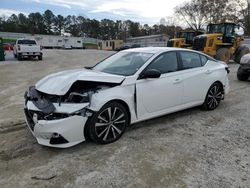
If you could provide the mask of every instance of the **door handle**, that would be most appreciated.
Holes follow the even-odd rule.
[[[213,72],[210,70],[206,70],[205,73],[207,74],[211,74]]]
[[[178,78],[176,79],[175,79],[173,83],[176,84],[183,82],[182,81],[182,80]]]

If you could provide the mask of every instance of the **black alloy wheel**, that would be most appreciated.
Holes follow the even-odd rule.
[[[204,100],[203,106],[205,110],[212,110],[216,109],[219,105],[223,97],[223,88],[221,84],[219,83],[214,83],[209,89],[207,94],[206,97],[205,102]]]
[[[96,142],[102,144],[107,144],[115,141],[119,139],[125,131],[129,123],[129,118],[128,113],[124,106],[119,103],[115,102],[110,102],[103,106],[100,111],[93,115],[92,120],[91,118],[90,125],[89,134],[91,139]]]

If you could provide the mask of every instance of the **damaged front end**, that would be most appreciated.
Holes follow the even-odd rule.
[[[49,146],[58,147],[69,147],[85,140],[84,133],[84,127],[87,121],[88,117],[94,113],[89,108],[91,103],[91,99],[92,95],[102,90],[119,85],[118,83],[105,83],[101,82],[81,81],[77,81],[72,84],[70,88],[65,95],[61,95],[49,94],[38,90],[35,86],[30,87],[24,96],[25,98],[25,105],[24,110],[26,118],[27,123],[32,133],[40,144]]]

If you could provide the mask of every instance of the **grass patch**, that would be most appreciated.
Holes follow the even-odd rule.
[[[9,39],[3,38],[3,43],[15,43],[16,41],[16,39]]]
[[[83,43],[83,47],[85,47],[87,49],[98,49],[98,45],[96,44],[87,43]]]

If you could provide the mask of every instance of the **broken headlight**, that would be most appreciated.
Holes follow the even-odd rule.
[[[83,94],[76,92],[71,92],[69,95],[68,100],[67,98],[67,102],[78,103],[86,103],[90,101],[89,94],[90,93],[83,93]]]
[[[92,111],[88,109],[84,108],[82,109],[77,111],[70,114],[72,117],[74,115],[85,116],[89,117],[93,115],[93,111]]]

